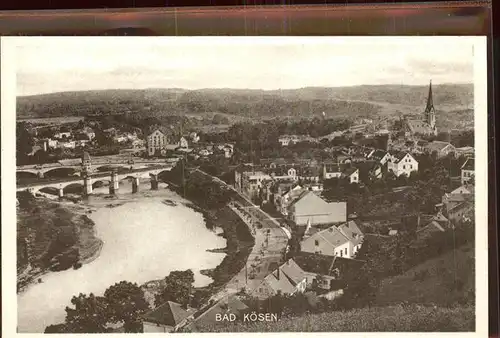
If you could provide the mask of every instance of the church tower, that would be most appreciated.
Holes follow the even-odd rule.
[[[436,130],[436,120],[435,111],[433,103],[432,88],[432,82],[431,80],[429,87],[429,92],[428,94],[427,103],[424,115],[425,115],[425,120],[433,130]]]
[[[88,152],[84,151],[82,157],[82,172],[84,175],[88,175],[91,174],[92,170],[91,160],[90,156]]]

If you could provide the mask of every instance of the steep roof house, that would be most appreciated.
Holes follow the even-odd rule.
[[[455,153],[455,148],[451,143],[442,141],[435,141],[428,143],[425,147],[425,149],[428,153],[433,154],[431,153],[436,152],[438,158],[444,157],[451,153]]]
[[[473,183],[475,182],[472,182],[474,175],[475,167],[474,162],[474,158],[468,158],[464,163],[461,168],[461,181],[462,185],[463,185],[469,182]]]
[[[461,156],[461,155],[473,157],[475,152],[475,151],[474,147],[467,146],[465,147],[460,147],[455,149],[456,154],[457,156]]]
[[[339,226],[335,225],[323,230],[319,231],[301,241],[301,252],[314,253],[330,256],[336,256],[348,258],[353,258],[359,250],[361,246],[363,238],[363,235],[357,226],[352,220]]]
[[[387,167],[389,171],[391,171],[398,177],[403,174],[409,177],[412,172],[418,172],[418,162],[410,153],[406,152],[395,152],[391,154],[391,158],[387,162]]]
[[[451,208],[453,206],[461,203],[467,201],[474,201],[474,186],[470,184],[461,186],[449,193],[445,193],[442,197],[442,204],[447,206],[447,208]]]
[[[184,307],[180,304],[169,301],[142,316],[143,322],[143,333],[158,332],[166,333],[169,332],[173,332],[182,322],[195,313],[195,309]]]
[[[387,162],[390,157],[390,153],[388,152],[383,150],[377,149],[372,154],[367,157],[367,159],[376,161],[382,165],[383,165]]]
[[[289,259],[289,260],[273,271],[267,276],[264,279],[251,293],[254,297],[261,299],[266,299],[279,293],[284,294],[293,294],[297,292],[304,292],[307,285],[307,280],[305,272],[295,263],[293,259]]]
[[[227,325],[227,321],[218,321],[217,316],[228,314],[233,314],[237,318],[241,318],[245,312],[249,309],[247,305],[240,300],[236,295],[232,294],[224,297],[209,307],[185,326],[188,331],[197,332],[204,329],[204,328],[213,327],[217,325]]]

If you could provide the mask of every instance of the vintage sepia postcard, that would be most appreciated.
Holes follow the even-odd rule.
[[[107,37],[9,37],[1,39],[2,133],[2,273],[3,328],[8,338],[24,334],[132,333],[136,335],[173,333],[270,332],[357,332],[367,336],[391,332],[459,333],[476,337],[487,335],[487,82],[486,37],[441,37]]]

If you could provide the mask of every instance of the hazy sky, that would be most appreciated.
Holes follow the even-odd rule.
[[[43,37],[24,37],[16,39],[17,95],[28,95],[63,91],[109,89],[176,88],[196,89],[203,88],[244,88],[261,89],[298,88],[312,86],[346,86],[364,84],[426,84],[432,79],[433,83],[473,83],[473,43],[471,39],[442,37],[426,38],[419,37],[391,38],[210,38],[90,37],[53,38]]]

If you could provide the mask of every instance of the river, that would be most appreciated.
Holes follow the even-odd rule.
[[[199,270],[214,268],[223,260],[225,254],[207,252],[206,249],[223,248],[227,241],[206,228],[202,214],[184,205],[181,197],[162,186],[158,192],[146,191],[133,195],[127,182],[120,186],[118,198],[110,202],[101,196],[93,197],[86,203],[96,210],[88,216],[95,222],[97,236],[105,242],[98,258],[76,270],[71,269],[59,272],[50,272],[42,277],[42,283],[32,285],[18,295],[18,332],[36,333],[43,332],[46,326],[63,322],[65,317],[65,307],[70,305],[71,297],[80,293],[102,295],[107,287],[115,283],[124,280],[141,284],[151,280],[163,278],[174,270],[192,269],[195,276],[195,286],[204,286],[211,282],[210,278],[200,274]],[[179,202],[174,206],[163,203],[165,199]],[[97,188],[96,193],[105,193],[108,187]],[[149,189],[145,183],[140,187],[145,190]],[[115,207],[106,207],[112,202]]]

